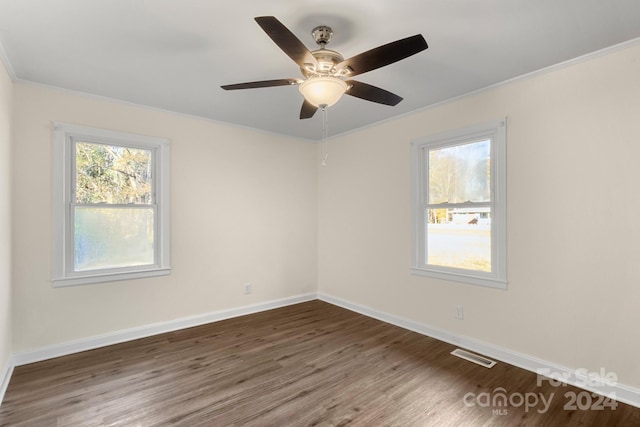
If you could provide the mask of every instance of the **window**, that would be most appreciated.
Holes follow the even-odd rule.
[[[55,123],[54,139],[54,273],[53,286],[66,286],[131,279],[169,274],[169,140],[59,123]]]
[[[412,142],[412,218],[413,228],[412,273],[420,275],[506,289],[506,120],[500,120],[446,133],[419,139]]]

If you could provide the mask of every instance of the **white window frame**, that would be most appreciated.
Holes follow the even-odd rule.
[[[411,142],[412,257],[411,270],[412,274],[434,278],[502,289],[507,289],[507,274],[506,171],[506,118],[420,138]],[[478,141],[483,139],[491,139],[491,181],[491,272],[486,272],[432,265],[427,264],[427,229],[424,218],[428,203],[428,150]]]
[[[54,122],[53,150],[54,166],[53,196],[54,200],[53,271],[52,283],[54,287],[60,287],[90,284],[168,275],[171,271],[170,263],[169,182],[169,139],[145,136],[58,122]],[[152,151],[153,182],[154,192],[153,198],[155,206],[154,264],[150,265],[83,271],[74,271],[74,249],[73,199],[73,188],[75,177],[75,152],[74,147],[75,141],[122,146]]]

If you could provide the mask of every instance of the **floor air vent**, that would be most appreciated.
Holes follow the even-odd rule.
[[[494,361],[479,355],[461,349],[457,349],[453,351],[452,350],[451,354],[461,358],[472,362],[480,365],[484,367],[489,368],[493,367],[497,363]]]

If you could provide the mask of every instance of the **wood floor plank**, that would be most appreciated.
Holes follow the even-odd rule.
[[[565,393],[587,393],[571,386],[552,387],[547,381],[539,387],[536,374],[502,363],[488,369],[450,355],[453,346],[320,301],[313,301],[146,338],[15,368],[0,411],[0,426],[292,426],[640,426],[640,409],[619,403],[614,410],[565,410]],[[524,405],[490,406],[464,404],[467,394],[494,396],[500,389],[511,395],[537,395],[551,400],[550,406],[541,412],[542,404],[526,409]]]

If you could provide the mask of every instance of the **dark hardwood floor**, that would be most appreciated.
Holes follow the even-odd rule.
[[[488,369],[450,355],[454,346],[318,301],[305,303],[22,366],[16,368],[0,410],[0,426],[428,426],[640,426],[640,409],[620,403],[612,410],[605,401],[602,410],[569,410],[564,407],[571,403],[564,393],[586,393],[582,390],[568,386],[553,387],[547,381],[538,386],[536,374],[502,363]],[[598,399],[587,393],[579,403],[594,409]],[[497,398],[502,391],[510,403],[503,407]]]

